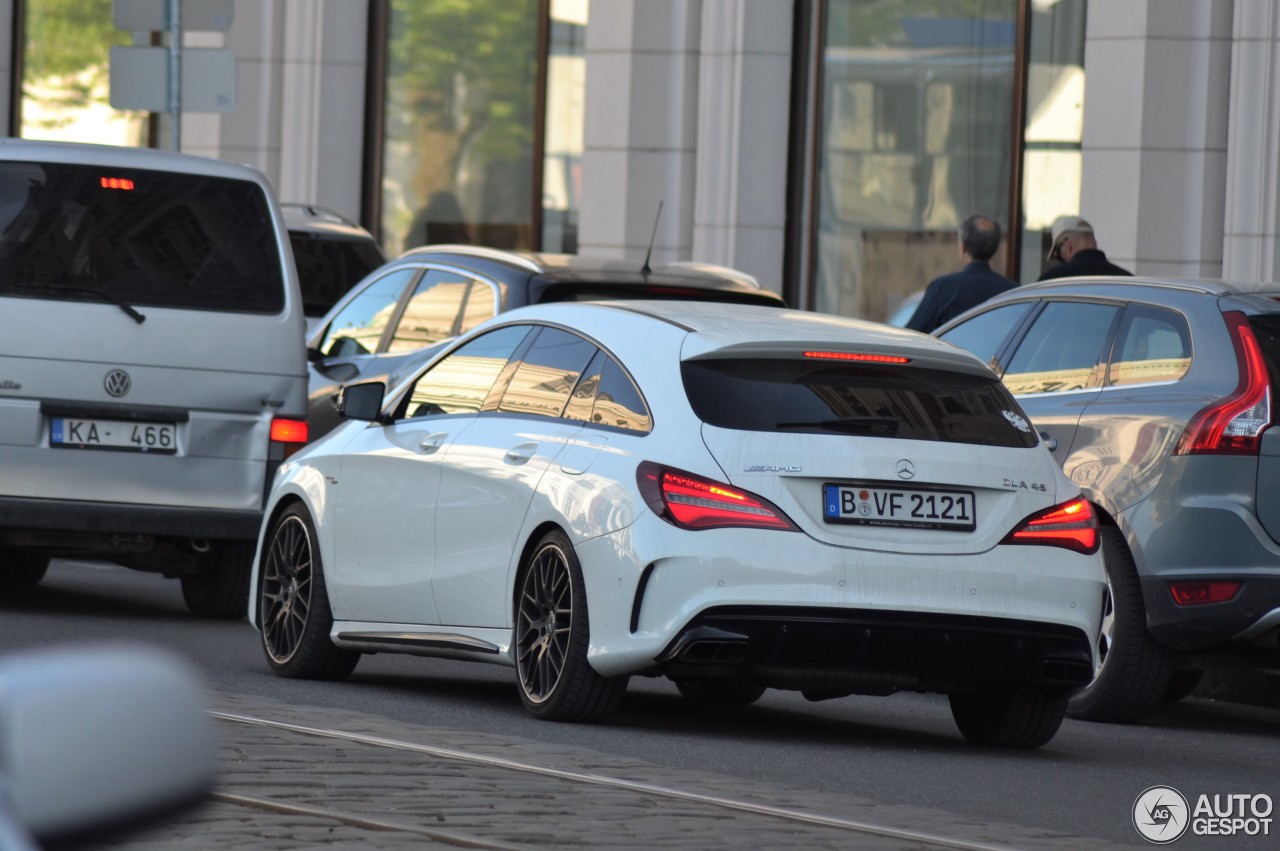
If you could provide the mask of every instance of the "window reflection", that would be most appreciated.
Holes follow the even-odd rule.
[[[471,279],[445,272],[433,270],[426,273],[409,299],[388,348],[388,352],[414,351],[455,335],[455,326]]]
[[[576,335],[557,329],[544,327],[516,369],[499,405],[499,411],[555,417],[561,416],[578,379],[597,350],[595,346]]]
[[[335,316],[320,347],[321,353],[328,357],[346,357],[373,353],[377,351],[386,328],[396,310],[401,295],[418,269],[403,269],[388,274],[369,285]]]
[[[480,411],[500,374],[510,358],[529,331],[528,326],[513,326],[498,329],[475,338],[452,353],[419,378],[410,392],[405,414],[408,418],[445,414],[472,413]]]
[[[1108,385],[1122,385],[1176,381],[1187,373],[1191,360],[1190,334],[1184,317],[1174,311],[1158,308],[1133,306],[1124,319],[1116,349],[1116,355],[1109,368]]]
[[[532,161],[539,19],[539,0],[392,0],[390,7],[383,151],[382,228],[384,245],[393,255],[410,245],[424,242],[467,241],[503,248],[531,248]]]
[[[957,266],[956,229],[968,214],[979,211],[1007,225],[1017,0],[993,0],[979,4],[950,0],[884,0],[830,0],[823,37],[823,76],[817,259],[814,309],[881,320],[906,295]],[[1003,254],[998,254],[992,265],[1001,269]]]
[[[1109,337],[1114,318],[1119,308],[1113,305],[1055,302],[1047,305],[1030,328],[1012,359],[1003,380],[1006,386],[1016,395],[1080,390],[1096,384],[1093,378],[1104,357],[1103,349]]]

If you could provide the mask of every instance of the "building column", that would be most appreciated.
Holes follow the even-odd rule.
[[[1275,3],[1258,0],[1238,0],[1235,10],[1226,183],[1226,215],[1224,241],[1223,277],[1245,280],[1276,281],[1280,270],[1280,78],[1280,12]]]
[[[734,267],[751,273],[770,289],[781,291],[786,217],[786,190],[790,96],[792,25],[792,4],[770,0],[718,0],[703,7],[698,111],[694,224],[691,259]]]
[[[1222,273],[1227,161],[1228,105],[1230,101],[1233,0],[1091,0],[1089,7],[1085,54],[1086,84],[1080,214],[1094,224],[1100,246],[1113,261],[1140,274],[1216,277]]]
[[[619,256],[641,261],[647,252],[660,203],[662,208],[651,260],[655,264],[691,258],[694,217],[700,28],[702,0],[611,0],[591,5],[585,45],[586,64],[585,127],[579,242],[580,254]]]

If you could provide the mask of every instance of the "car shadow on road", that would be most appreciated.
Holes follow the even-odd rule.
[[[190,620],[192,616],[180,608],[116,596],[100,587],[88,592],[47,584],[31,587],[7,587],[0,601],[0,612],[27,615],[49,615],[88,616],[166,621]]]
[[[1280,708],[1253,706],[1219,700],[1192,698],[1173,704],[1164,704],[1143,720],[1146,726],[1185,731],[1194,731],[1204,733],[1221,732],[1236,735],[1254,736],[1275,739],[1280,733]]]

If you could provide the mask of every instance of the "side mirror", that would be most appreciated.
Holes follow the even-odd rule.
[[[381,412],[385,391],[384,382],[367,382],[347,386],[342,390],[339,408],[341,415],[346,418],[371,422],[381,422]]]
[[[0,659],[0,786],[5,792],[7,811],[19,824],[10,829],[25,829],[42,842],[86,836],[86,832],[128,826],[201,799],[213,785],[216,764],[215,739],[211,721],[205,713],[203,686],[187,664],[170,653],[139,645],[109,645],[16,653]],[[4,837],[6,810],[0,807],[0,838]]]

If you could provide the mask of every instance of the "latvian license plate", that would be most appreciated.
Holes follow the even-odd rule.
[[[973,491],[895,487],[878,484],[824,484],[824,518],[829,522],[884,526],[933,528],[972,531],[975,527],[975,504]]]
[[[79,448],[92,448],[168,454],[174,454],[177,448],[176,425],[172,423],[138,422],[65,417],[51,417],[50,422],[50,445],[56,447]]]

